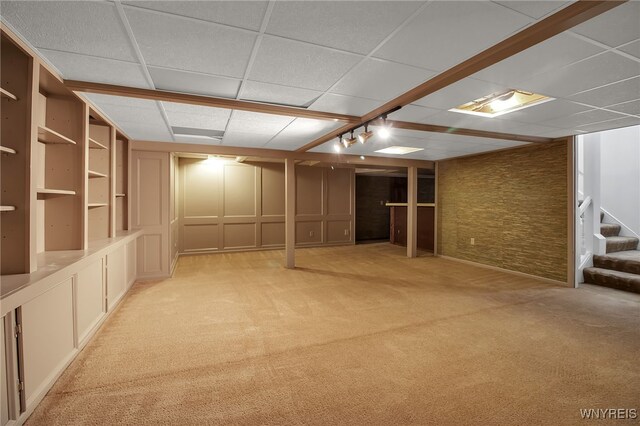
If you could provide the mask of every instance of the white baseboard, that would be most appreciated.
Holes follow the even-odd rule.
[[[573,284],[569,284],[566,282],[556,280],[538,276],[521,272],[484,264],[476,262],[443,255],[434,255],[437,257],[462,263],[470,265],[507,273],[514,275],[530,278],[542,281],[550,284],[557,285],[565,287],[569,286],[573,288]]]

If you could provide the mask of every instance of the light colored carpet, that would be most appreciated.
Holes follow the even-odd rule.
[[[174,279],[136,284],[96,337],[84,349],[28,420],[30,425],[197,424],[483,424],[582,424],[580,408],[640,408],[640,296],[588,285],[579,290],[557,287],[540,281],[432,257],[405,259],[403,248],[382,244],[297,250],[298,270],[284,270],[282,251],[192,256],[180,259]]]

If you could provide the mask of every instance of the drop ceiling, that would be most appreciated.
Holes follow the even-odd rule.
[[[294,106],[314,110],[361,116],[410,89],[572,3],[567,1],[222,1],[162,1],[20,2],[2,1],[2,19],[68,79],[174,91]],[[559,137],[640,124],[640,1],[631,1],[402,108],[389,116],[394,120],[542,137]],[[294,150],[340,127],[344,123],[98,95],[86,95],[133,139]],[[396,144],[424,149],[403,157],[430,160],[442,159],[517,146],[523,142],[395,129],[389,141],[374,137],[367,144],[350,147],[349,154],[380,155],[376,150]],[[494,118],[475,117],[447,111],[454,106],[509,88],[535,91],[557,100]],[[174,133],[174,128],[204,129],[224,133],[220,139],[195,138]],[[334,140],[313,149],[318,152],[333,152]]]

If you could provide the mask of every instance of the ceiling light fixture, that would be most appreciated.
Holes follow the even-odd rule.
[[[350,133],[351,137],[349,138],[343,137],[342,140],[342,145],[346,148],[356,143],[358,141],[357,140],[354,136],[353,131],[352,129]]]
[[[372,124],[381,127],[376,133],[383,139],[387,139],[390,135],[390,127],[386,121],[387,115],[400,109],[402,106],[398,106],[371,120],[367,121],[347,130],[348,133],[350,133],[350,137],[344,137],[344,133],[337,135],[339,143],[334,148],[335,152],[340,152],[341,147],[348,148],[357,142],[363,144],[367,142],[370,138],[374,136],[374,132],[369,130],[369,125]],[[354,136],[354,131],[363,125],[365,130],[355,137]],[[382,124],[376,123],[380,120],[382,120]]]
[[[474,115],[492,118],[529,107],[553,100],[555,99],[542,95],[516,89],[510,89],[506,91],[494,93],[472,101],[451,109],[449,111]]]
[[[358,141],[362,144],[364,144],[367,140],[373,136],[373,132],[368,130],[368,122],[364,127],[364,132],[360,133],[358,136]]]
[[[386,148],[375,151],[375,152],[387,154],[403,155],[423,150],[423,148],[418,148],[398,146],[392,146]]]

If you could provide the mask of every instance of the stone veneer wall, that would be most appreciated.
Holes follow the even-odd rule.
[[[557,142],[439,162],[438,199],[438,250],[439,254],[566,282],[567,278],[567,237],[568,228],[567,209],[568,195],[567,172],[567,142]],[[475,239],[475,245],[470,244],[471,237]]]

